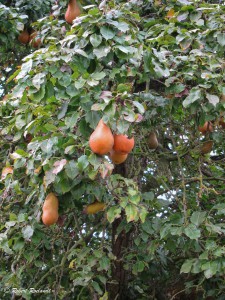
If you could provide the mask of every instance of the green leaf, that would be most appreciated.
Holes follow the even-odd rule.
[[[174,226],[172,227],[171,227],[170,231],[171,235],[173,235],[176,236],[174,235],[180,236],[181,236],[181,235],[183,232],[183,228],[181,227]]]
[[[93,50],[94,55],[99,59],[100,59],[107,56],[109,53],[111,48],[109,47],[102,47],[104,46],[97,48]]]
[[[218,43],[222,46],[225,46],[225,33],[218,33],[217,35],[217,39]]]
[[[46,77],[45,73],[39,73],[35,75],[32,81],[33,84],[39,91],[41,84],[43,84],[45,80],[45,75]]]
[[[15,251],[19,251],[23,249],[25,244],[24,240],[21,238],[17,239],[15,239],[13,247],[14,252]]]
[[[145,223],[146,218],[148,214],[148,212],[146,208],[141,208],[141,210],[139,214],[140,219],[142,223]]]
[[[129,204],[125,207],[125,210],[126,214],[127,222],[130,222],[136,220],[136,219],[138,215],[138,209],[135,205]]]
[[[71,160],[66,164],[65,169],[66,174],[71,180],[72,178],[72,180],[76,178],[79,173],[79,168],[78,170],[77,165],[75,161],[73,160]]]
[[[34,231],[32,227],[29,225],[28,225],[22,229],[22,233],[25,240],[30,240],[30,239],[33,235]]]
[[[74,112],[72,115],[65,118],[65,123],[66,127],[71,129],[75,127],[77,123],[79,116],[79,112]]]
[[[53,146],[58,142],[58,139],[55,137],[48,139],[43,141],[41,144],[41,148],[43,152],[50,154],[52,151]]]
[[[144,192],[146,193],[142,193],[143,200],[144,199],[150,201],[154,200],[154,193],[152,192]]]
[[[210,261],[208,262],[207,262],[203,264],[202,263],[201,269],[204,270],[204,274],[207,279],[210,278],[218,272],[220,271],[220,263],[217,261]]]
[[[129,197],[129,201],[133,204],[137,205],[140,201],[141,199],[140,194],[136,194],[138,195],[134,195]]]
[[[96,72],[92,74],[91,77],[95,80],[99,80],[103,79],[106,75],[106,73],[104,72]]]
[[[100,45],[102,41],[102,37],[101,35],[93,34],[90,36],[90,41],[93,47],[96,48]]]
[[[52,173],[51,169],[50,171],[46,171],[45,174],[44,179],[43,177],[43,182],[46,188],[52,183],[56,180],[55,179],[56,175]]]
[[[102,158],[93,153],[91,153],[91,154],[88,158],[89,163],[96,169],[100,166],[102,162]]]
[[[24,120],[23,116],[19,115],[16,119],[15,126],[18,128],[16,129],[21,129],[22,128],[26,125],[26,121]]]
[[[96,281],[92,281],[92,283],[91,283],[94,289],[98,294],[102,295],[103,293],[103,292],[100,287],[98,283]]]
[[[62,178],[61,180],[54,185],[55,191],[59,194],[63,194],[68,193],[71,189],[72,188],[71,181],[67,178]]]
[[[193,259],[189,259],[185,261],[181,267],[180,273],[190,273],[192,267],[195,260]]]
[[[32,59],[29,59],[27,62],[22,64],[21,68],[21,72],[17,75],[16,79],[20,79],[25,77],[25,75],[26,75],[31,71],[33,63]]]
[[[197,228],[194,224],[190,224],[184,229],[184,233],[191,239],[195,239],[197,240],[201,235],[201,233],[199,229],[197,229]]]
[[[87,167],[89,165],[88,158],[86,155],[82,155],[82,156],[78,158],[78,161],[77,166],[80,172],[84,171]]]
[[[52,132],[56,132],[57,131],[57,127],[55,125],[48,123],[44,125],[44,127],[47,131]]]
[[[193,224],[197,226],[201,225],[204,221],[206,216],[206,212],[196,211],[195,213],[194,211],[190,219]]]
[[[134,106],[136,106],[137,107],[139,112],[142,114],[144,114],[145,110],[145,109],[142,104],[136,101],[133,101]]]
[[[81,77],[81,79],[80,77],[77,81],[76,79],[75,86],[78,90],[82,88],[83,88],[84,84],[85,86],[86,80]]]
[[[39,101],[44,98],[45,94],[45,85],[42,85],[38,92],[31,94],[30,97],[31,99],[38,102]]]
[[[108,40],[112,39],[115,35],[115,30],[114,32],[111,28],[104,26],[103,25],[100,29],[100,32],[103,37],[107,40]]]
[[[107,218],[110,223],[112,223],[115,219],[120,217],[121,212],[122,208],[117,206],[113,206],[112,208],[111,206],[107,212]]]
[[[202,98],[202,94],[200,89],[197,87],[193,87],[195,88],[192,88],[189,94],[185,99],[183,102],[183,106],[185,107],[189,107],[188,106],[196,101],[201,99]]]
[[[125,32],[129,30],[129,25],[127,23],[123,22],[117,22],[116,27],[117,29],[123,32]]]
[[[120,83],[117,88],[117,91],[121,93],[126,92],[130,92],[132,88],[131,84],[128,83],[124,84]]]
[[[206,97],[209,101],[209,103],[210,103],[215,106],[220,102],[218,101],[220,101],[218,96],[216,95],[208,94],[207,92]]]
[[[100,268],[102,270],[103,270],[107,271],[110,267],[110,261],[108,257],[104,256],[99,260]]]
[[[154,61],[154,69],[156,73],[157,76],[160,77],[168,77],[170,74],[169,68],[168,70],[165,66],[160,65],[155,59]]]

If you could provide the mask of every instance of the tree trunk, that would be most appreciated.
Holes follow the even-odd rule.
[[[124,265],[123,258],[124,250],[128,249],[130,242],[130,238],[132,231],[131,229],[129,232],[121,231],[117,236],[117,230],[121,222],[123,221],[124,215],[122,215],[121,218],[115,220],[112,225],[112,251],[116,258],[112,265],[112,274],[110,282],[108,286],[109,300],[124,300],[129,299],[128,292],[128,288],[129,270],[124,270]]]
[[[124,269],[124,263],[123,258],[124,252],[128,249],[131,242],[130,238],[133,230],[132,228],[129,232],[122,230],[118,235],[118,228],[124,219],[125,215],[123,211],[120,218],[114,220],[112,224],[112,253],[115,255],[116,259],[112,264],[112,275],[107,289],[109,294],[109,300],[129,300],[128,291],[128,282],[130,271]],[[122,175],[123,177],[127,177],[127,168],[126,164],[122,164],[116,166],[113,173]]]

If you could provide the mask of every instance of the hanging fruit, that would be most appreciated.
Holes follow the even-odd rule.
[[[125,154],[130,153],[134,146],[134,139],[133,137],[129,139],[126,135],[118,134],[120,135],[114,134],[114,143],[113,150],[119,153]]]
[[[87,205],[83,211],[83,213],[88,214],[94,214],[105,209],[106,206],[105,203],[99,202],[100,201],[96,201],[91,204]]]
[[[127,159],[128,155],[129,154],[125,154],[116,152],[112,149],[109,154],[109,156],[111,160],[114,164],[120,164],[122,163]]]
[[[208,132],[212,132],[213,130],[213,126],[211,122],[207,121],[208,122],[205,122],[203,126],[199,126],[198,128],[199,130],[202,134],[206,134]]]
[[[150,149],[155,149],[157,148],[159,143],[158,142],[157,136],[155,132],[151,131],[153,132],[150,132],[148,139],[148,145]]]
[[[98,124],[96,128],[89,138],[89,144],[92,151],[97,154],[102,155],[106,154],[112,149],[114,142],[113,134],[112,133],[110,128],[104,123],[102,119],[101,119]]]
[[[45,225],[48,226],[55,224],[57,221],[59,216],[58,213],[58,199],[54,193],[49,193],[51,194],[48,194],[44,202],[43,206],[42,210],[43,208],[42,220]]]
[[[23,44],[28,44],[29,42],[30,35],[29,34],[27,30],[25,29],[19,34],[18,39],[18,41]]]
[[[81,13],[81,11],[77,1],[75,0],[70,0],[68,4],[67,10],[65,14],[65,19],[67,23],[72,24],[74,19],[80,15]]]
[[[36,38],[37,34],[38,34],[37,32],[33,30],[31,34],[30,35],[29,41],[32,47],[37,48],[39,48],[41,44],[41,40],[40,38]]]
[[[206,141],[202,144],[200,148],[200,152],[202,155],[210,153],[212,149],[213,145],[213,141],[209,140],[211,141]]]

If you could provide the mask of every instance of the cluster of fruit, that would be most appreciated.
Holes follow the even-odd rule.
[[[20,34],[18,37],[19,42],[21,42],[23,44],[28,44],[28,43],[35,48],[38,48],[41,44],[41,40],[40,38],[36,38],[37,34],[37,32],[32,29],[30,33],[29,33],[27,29],[24,29]]]
[[[27,44],[29,43],[32,47],[37,48],[41,45],[41,39],[35,37],[39,34],[37,32],[32,29],[28,29],[26,28],[19,34],[18,38],[19,42],[26,45]],[[66,23],[72,24],[74,19],[80,15],[81,14],[81,10],[76,0],[70,0],[68,4],[67,10],[65,14],[65,20],[68,22]]]
[[[119,135],[115,134],[113,136],[111,129],[104,123],[102,119],[101,119],[98,124],[96,128],[89,138],[89,143],[91,150],[95,153],[99,155],[104,155],[108,154],[110,158],[114,164],[120,164],[124,162],[127,158],[128,154],[130,153],[134,146],[134,139],[133,137],[129,139],[127,135],[117,134]]]

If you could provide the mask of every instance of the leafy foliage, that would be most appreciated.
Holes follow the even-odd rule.
[[[82,2],[83,12],[71,27],[64,20],[66,3],[62,1],[52,7],[50,16],[50,1],[19,1],[15,7],[0,6],[0,24],[9,18],[10,26],[5,22],[4,37],[8,39],[21,57],[14,63],[22,62],[15,72],[3,77],[2,82],[10,85],[10,91],[1,99],[0,114],[0,164],[2,175],[0,183],[1,211],[0,253],[1,271],[0,296],[6,300],[12,288],[23,288],[22,295],[25,299],[49,299],[90,298],[112,299],[112,281],[115,267],[122,261],[123,271],[129,273],[128,299],[148,299],[150,294],[161,299],[178,299],[186,294],[195,299],[223,299],[224,289],[224,216],[225,212],[224,195],[225,191],[224,166],[224,103],[225,87],[224,82],[225,8],[222,4],[199,1],[180,0],[176,1],[119,1],[93,2]],[[100,157],[91,152],[87,140],[101,118],[116,133],[135,136],[135,148],[121,167],[115,167],[106,156]],[[57,193],[60,218],[56,225],[46,228],[41,222],[41,210],[46,194],[51,191]],[[22,23],[28,24],[37,30],[42,42],[41,47],[35,51],[29,46],[21,53],[22,46],[18,47],[15,38]],[[97,200],[106,204],[106,210],[95,215],[82,215],[83,207]],[[149,149],[148,136],[151,131],[156,132],[160,144],[156,150]],[[202,135],[197,128],[206,121],[212,121],[214,130]],[[208,140],[213,141],[213,150],[207,154],[201,153],[201,145]],[[41,293],[33,295],[27,292],[30,288],[43,289],[49,288],[53,292],[47,295]],[[121,238],[128,241],[119,253],[117,242]],[[7,58],[7,65],[2,68],[7,73],[11,61]],[[0,49],[7,56],[7,44]],[[31,16],[30,7],[36,12]]]

